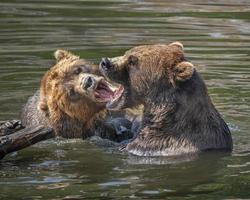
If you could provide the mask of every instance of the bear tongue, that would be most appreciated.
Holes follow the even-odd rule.
[[[98,92],[100,98],[104,99],[108,99],[108,100],[112,98],[114,94],[115,93],[111,90],[103,89],[99,89]]]

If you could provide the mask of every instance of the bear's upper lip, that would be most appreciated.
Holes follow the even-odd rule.
[[[95,90],[95,97],[98,101],[103,102],[111,102],[119,98],[122,94],[124,89],[123,90],[123,86],[120,85],[117,87],[114,86],[103,79],[101,79],[98,83]]]

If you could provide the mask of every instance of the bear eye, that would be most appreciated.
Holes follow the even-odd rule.
[[[137,65],[138,63],[138,58],[136,56],[130,55],[128,59],[128,64],[131,65]]]
[[[75,76],[76,75],[78,75],[82,72],[82,68],[81,67],[77,67],[74,71]]]

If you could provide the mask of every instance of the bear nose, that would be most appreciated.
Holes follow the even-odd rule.
[[[102,58],[100,65],[101,65],[102,69],[106,71],[110,69],[111,67],[111,63],[109,59],[110,58]]]
[[[87,89],[92,86],[93,82],[94,82],[92,77],[88,76],[90,77],[87,77],[84,85],[84,89]]]

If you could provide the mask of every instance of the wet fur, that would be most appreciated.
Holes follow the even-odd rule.
[[[162,93],[151,93],[150,96],[144,106],[145,107],[142,127],[136,139],[125,148],[130,152],[137,155],[151,156],[168,155],[175,155],[206,150],[219,149],[232,150],[232,142],[229,128],[213,105],[209,97],[208,97],[206,88],[202,80],[197,72],[195,72],[192,78],[186,83],[180,84],[177,88],[172,88]],[[164,87],[163,85],[158,87]]]

